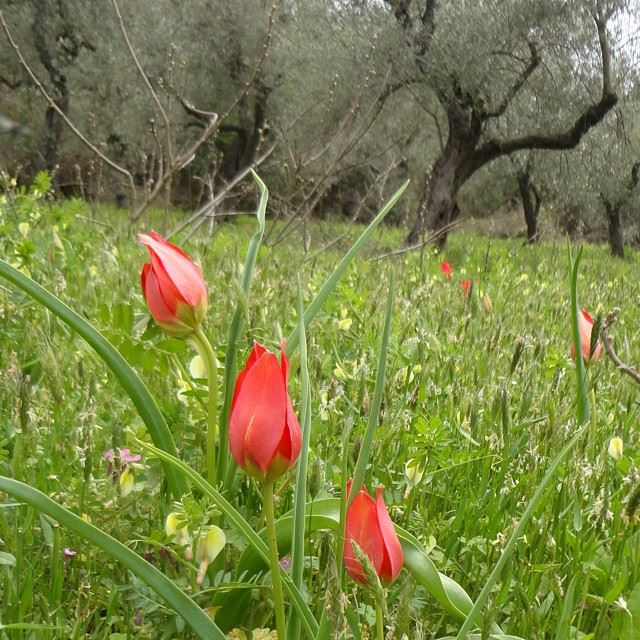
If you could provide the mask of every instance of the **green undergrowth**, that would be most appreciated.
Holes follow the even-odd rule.
[[[462,233],[453,234],[443,257],[429,250],[376,259],[400,245],[401,232],[383,228],[355,261],[307,333],[312,427],[308,490],[314,500],[338,495],[345,456],[354,467],[372,399],[390,271],[395,270],[395,299],[382,415],[365,478],[370,489],[382,483],[392,519],[422,541],[439,570],[458,582],[475,598],[551,461],[575,429],[575,368],[569,356],[570,332],[565,244],[532,246]],[[266,626],[271,615],[269,590],[261,582],[229,582],[229,565],[244,542],[229,529],[227,554],[211,568],[204,591],[195,586],[195,568],[167,541],[163,522],[171,507],[159,462],[145,459],[133,465],[134,491],[122,498],[104,451],[132,446],[128,433],[146,439],[145,428],[128,398],[93,352],[61,322],[5,283],[0,281],[0,472],[32,485],[142,554],[207,608],[220,590],[251,591],[251,616],[242,622],[246,630]],[[638,442],[638,387],[603,357],[589,367],[593,407],[588,437],[579,445],[532,521],[490,598],[481,628],[498,621],[505,633],[544,640],[611,640],[640,638],[640,448]],[[171,229],[178,215],[152,211],[134,231],[120,211],[90,208],[80,201],[48,202],[36,192],[14,193],[0,204],[0,256],[30,275],[97,326],[133,365],[158,400],[184,460],[202,469],[205,422],[198,395],[183,391],[191,354],[182,342],[164,338],[150,320],[140,293],[139,272],[147,251],[135,242],[135,231]],[[31,509],[0,494],[0,638],[85,638],[117,640],[128,638],[192,638],[192,633],[148,588],[125,569]],[[304,303],[308,304],[361,229],[320,222],[312,225],[309,251],[299,233],[260,250],[242,342],[245,357],[254,339],[275,349],[296,325],[296,275],[300,275]],[[640,366],[640,289],[637,253],[625,261],[612,261],[604,247],[586,246],[578,284],[580,304],[595,316],[620,306],[621,314],[612,330],[621,359]],[[209,230],[203,226],[183,246],[203,267],[211,301],[205,327],[223,364],[227,331],[239,294],[239,271],[252,230],[252,220],[238,218]],[[391,589],[389,603],[393,638],[439,638],[457,633],[458,624],[422,588],[409,581],[405,571]],[[304,580],[314,613],[324,609],[325,577],[335,566],[335,534],[325,532],[309,537]],[[182,506],[190,519],[205,524],[216,519],[215,509],[197,494]],[[247,514],[260,514],[259,496],[250,480],[237,482],[238,502]],[[281,514],[292,507],[292,481],[279,485],[276,507]],[[296,407],[301,396],[298,361],[293,357],[290,390]],[[351,597],[365,620],[374,621],[375,613],[354,587]],[[606,453],[611,436],[623,438],[625,456],[617,462]],[[411,487],[404,470],[411,460],[423,474]],[[453,265],[453,278],[446,281],[438,267],[443,258]],[[463,296],[462,278],[473,282],[469,296]],[[351,429],[351,446],[343,450],[345,430]],[[346,237],[321,251],[342,233]]]

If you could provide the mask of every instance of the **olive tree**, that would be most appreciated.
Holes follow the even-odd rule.
[[[458,192],[473,174],[498,158],[529,149],[559,150],[575,148],[587,131],[599,123],[617,102],[609,24],[618,11],[638,2],[634,0],[576,0],[560,3],[550,0],[519,0],[512,2],[493,0],[439,2],[435,0],[385,0],[398,40],[403,43],[404,55],[410,50],[413,70],[423,80],[422,91],[436,97],[446,133],[446,141],[442,152],[424,174],[422,198],[408,240],[415,242],[426,229],[441,229],[440,242],[445,243],[447,227],[456,215]],[[372,11],[377,11],[378,3],[371,2]]]

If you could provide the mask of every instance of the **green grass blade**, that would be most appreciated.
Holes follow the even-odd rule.
[[[370,237],[375,229],[392,209],[407,188],[410,181],[406,181],[395,193],[380,211],[345,255],[320,290],[305,312],[305,327],[308,327],[326,300],[337,284],[354,257]],[[297,347],[300,337],[297,325],[287,339],[286,349],[287,355],[291,356]]]
[[[365,473],[369,460],[374,435],[380,419],[380,410],[384,393],[388,350],[392,319],[395,283],[395,276],[392,270],[390,275],[384,327],[381,341],[379,357],[377,365],[377,373],[373,399],[370,412],[366,431],[360,449],[353,476],[353,490],[349,503],[353,500],[365,478]]]
[[[469,613],[455,640],[467,640],[470,633],[479,617],[482,610],[488,599],[492,589],[500,577],[504,568],[511,557],[518,542],[524,534],[527,525],[531,517],[543,499],[547,488],[551,483],[558,468],[571,451],[589,425],[585,423],[578,430],[565,446],[552,463],[520,518],[517,526],[509,538],[496,565],[487,580],[472,609]]]
[[[49,291],[4,261],[0,259],[0,276],[5,278],[52,312],[88,343],[112,371],[131,399],[147,427],[152,440],[157,447],[177,458],[177,452],[172,435],[163,416],[145,385],[125,359],[98,330]],[[166,477],[173,496],[179,498],[187,492],[187,486],[183,478],[169,465],[164,465]]]
[[[302,585],[304,561],[305,521],[305,508],[306,504],[308,453],[310,437],[311,421],[310,386],[307,359],[307,350],[301,282],[298,275],[297,284],[297,306],[300,340],[299,344],[300,356],[301,384],[301,412],[302,446],[296,473],[296,483],[294,503],[294,512],[291,577],[296,587],[301,591]],[[300,619],[294,615],[290,619],[287,631],[289,640],[298,640],[300,636]]]
[[[199,606],[156,568],[118,541],[94,526],[59,505],[41,492],[17,480],[0,476],[0,490],[25,503],[54,519],[63,526],[69,529],[117,560],[160,595],[169,605],[193,630],[197,636],[203,640],[224,640],[224,636],[219,628]]]
[[[579,266],[582,255],[582,246],[578,250],[574,261],[572,257],[570,245],[568,243],[568,256],[570,283],[570,308],[573,342],[575,354],[577,393],[577,414],[578,424],[582,424],[589,420],[590,414],[587,374],[582,352],[579,332],[578,317],[580,311],[578,303],[577,284]]]
[[[269,567],[269,551],[266,543],[253,529],[238,511],[212,486],[201,476],[182,461],[151,445],[132,436],[138,445],[170,464],[176,467],[193,485],[197,487],[215,503],[229,523],[240,533],[244,536],[250,548],[254,550],[262,562]],[[303,597],[294,584],[290,576],[283,570],[282,575],[283,584],[289,596],[291,606],[295,608],[302,621],[306,632],[311,639],[317,634],[318,625]],[[234,599],[239,599],[237,595],[233,595]]]
[[[256,173],[252,171],[252,175],[260,190],[260,198],[256,214],[258,227],[250,241],[244,265],[242,277],[242,297],[238,302],[229,330],[225,355],[225,375],[223,408],[220,416],[219,457],[217,467],[219,480],[225,479],[225,487],[230,486],[235,468],[234,462],[229,453],[228,432],[228,427],[231,403],[237,374],[237,343],[244,324],[245,311],[247,307],[256,260],[265,230],[265,216],[269,193],[266,186]]]

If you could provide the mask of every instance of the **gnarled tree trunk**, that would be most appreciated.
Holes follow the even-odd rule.
[[[608,223],[609,241],[612,255],[620,258],[624,258],[624,240],[620,212],[619,208],[607,203],[606,205]]]
[[[538,225],[538,218],[541,205],[541,198],[539,193],[535,187],[531,182],[531,177],[528,169],[518,173],[518,184],[523,206],[524,213],[527,230],[527,240],[530,244],[539,242]]]

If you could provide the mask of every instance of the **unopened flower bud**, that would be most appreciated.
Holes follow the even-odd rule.
[[[207,379],[207,370],[204,361],[200,355],[195,355],[191,360],[189,366],[189,370],[192,378],[197,379]]]
[[[623,455],[623,442],[621,438],[617,437],[612,437],[609,443],[608,453],[614,460],[618,461],[622,459]]]
[[[226,537],[222,529],[216,526],[212,526],[207,532],[198,538],[196,552],[196,562],[198,565],[198,572],[196,580],[197,584],[201,584],[203,580],[209,565],[212,563],[225,546],[226,542]]]
[[[127,496],[132,492],[134,485],[134,476],[132,471],[127,467],[121,474],[119,478],[119,482],[120,494],[123,498]]]

